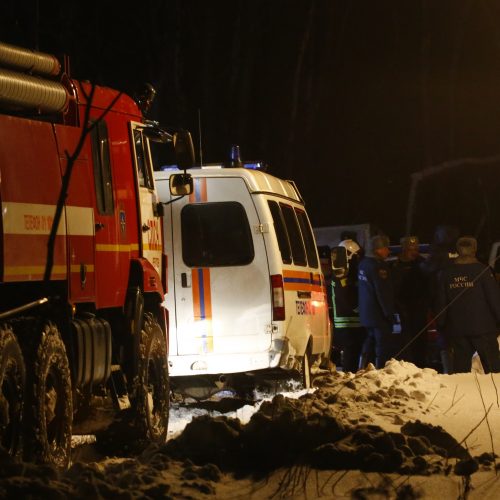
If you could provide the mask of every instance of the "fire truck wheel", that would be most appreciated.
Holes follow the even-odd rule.
[[[142,330],[139,349],[140,353],[137,382],[135,407],[137,426],[140,431],[141,438],[156,442],[166,442],[168,428],[170,389],[168,371],[166,342],[163,331],[157,321],[152,315],[147,313],[144,317],[144,325]]]
[[[306,351],[302,359],[301,368],[301,376],[303,387],[307,389],[311,388],[312,386],[311,366],[309,350]]]
[[[26,447],[27,459],[40,463],[48,463],[64,469],[69,465],[71,452],[72,412],[72,400],[71,377],[65,347],[59,334],[57,327],[51,324],[45,324],[39,342],[33,351],[34,363],[28,373],[30,382],[26,412],[26,419],[25,436],[30,445]]]
[[[23,405],[25,386],[25,366],[23,356],[20,347],[14,334],[9,326],[0,325],[0,449],[4,452],[14,457],[19,455],[21,448],[21,429]]]

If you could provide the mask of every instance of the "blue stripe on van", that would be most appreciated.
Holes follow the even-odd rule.
[[[195,182],[195,201],[197,202],[202,201],[201,192],[201,182]]]
[[[295,278],[285,277],[284,280],[284,282],[295,283],[305,283],[310,284],[311,282],[311,280],[307,278]]]
[[[200,308],[200,317],[205,320],[206,316],[205,303],[205,299],[204,288],[205,286],[203,278],[203,270],[204,269],[200,268],[197,270],[198,274],[199,286]]]

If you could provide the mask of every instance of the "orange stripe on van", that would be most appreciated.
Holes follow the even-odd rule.
[[[194,268],[192,271],[192,284],[193,310],[194,320],[198,322],[203,322],[203,326],[199,329],[201,342],[200,349],[202,353],[208,353],[213,351],[212,309],[211,298],[210,268]]]
[[[284,289],[287,290],[320,291],[323,291],[322,279],[320,273],[313,273],[305,271],[301,271],[283,270]]]
[[[192,269],[192,287],[193,309],[193,313],[195,321],[199,321],[201,319],[200,302],[200,290],[198,274],[197,269]]]
[[[207,178],[194,178],[193,192],[189,195],[189,202],[192,203],[199,202],[203,202],[207,201]]]
[[[305,279],[310,280],[311,272],[301,271],[287,270],[283,270],[283,277],[294,278],[301,278]]]

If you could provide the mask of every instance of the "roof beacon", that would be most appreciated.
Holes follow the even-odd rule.
[[[238,145],[232,145],[230,152],[230,161],[223,166],[229,168],[244,168],[248,169],[266,171],[267,169],[267,164],[262,161],[252,161],[244,162],[241,160],[240,149]]]
[[[243,163],[241,160],[240,153],[240,149],[238,145],[232,145],[231,147],[230,154],[230,158],[229,167],[232,168],[239,168],[243,167]]]

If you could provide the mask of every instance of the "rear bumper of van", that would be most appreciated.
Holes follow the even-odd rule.
[[[280,351],[266,351],[255,353],[238,353],[224,354],[169,356],[168,360],[169,368],[169,375],[173,377],[180,376],[186,376],[208,374],[214,375],[221,374],[239,373],[278,367],[283,353]]]

